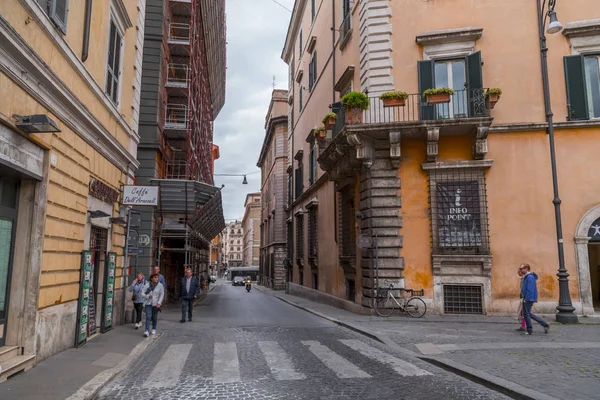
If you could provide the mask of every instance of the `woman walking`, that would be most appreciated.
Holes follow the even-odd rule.
[[[144,309],[146,316],[146,320],[144,336],[149,337],[150,323],[152,323],[152,336],[155,337],[157,324],[158,313],[160,310],[161,304],[164,298],[164,286],[159,281],[159,275],[155,273],[150,276],[150,281],[146,282],[142,290],[142,297],[144,300]]]
[[[142,290],[144,286],[144,276],[142,273],[138,273],[137,277],[129,288],[128,291],[132,293],[132,301],[134,306],[135,314],[135,330],[142,326],[142,322],[141,322],[144,303],[144,299],[142,297]]]

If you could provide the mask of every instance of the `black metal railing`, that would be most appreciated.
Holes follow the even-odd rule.
[[[446,103],[431,104],[420,94],[409,94],[402,106],[398,105],[385,107],[383,101],[378,97],[369,97],[370,108],[363,112],[363,124],[395,123],[468,118],[484,117],[489,115],[489,110],[486,106],[485,93],[486,89],[473,89],[471,90],[457,90],[450,97],[450,101]],[[331,110],[339,115],[332,130],[332,139],[344,128],[346,109],[341,103],[334,103]]]
[[[340,26],[340,46],[343,47],[347,41],[351,30],[351,25],[352,17],[351,13],[348,13],[344,18]]]

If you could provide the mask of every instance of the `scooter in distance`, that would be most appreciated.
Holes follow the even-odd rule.
[[[246,279],[245,285],[247,292],[250,292],[251,290],[251,281],[249,278],[247,281]]]

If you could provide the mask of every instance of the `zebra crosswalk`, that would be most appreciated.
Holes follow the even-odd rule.
[[[312,354],[322,365],[340,379],[368,379],[373,377],[365,366],[368,362],[358,360],[362,357],[388,367],[397,374],[403,377],[416,376],[428,376],[433,374],[407,361],[396,357],[356,339],[341,339],[327,345],[315,340],[300,341],[300,346],[293,346],[293,354],[276,341],[258,341],[256,346],[264,358],[272,379],[279,381],[300,381],[308,379],[312,370],[319,368],[316,364],[301,361]],[[166,350],[143,384],[143,388],[152,389],[174,387],[180,381],[183,369],[192,350],[193,344],[171,344]],[[244,375],[240,368],[240,352],[235,342],[214,342],[212,377],[205,377],[215,384],[243,382]],[[302,372],[300,366],[308,370]]]

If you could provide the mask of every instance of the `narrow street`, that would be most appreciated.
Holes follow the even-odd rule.
[[[218,285],[200,305],[195,308],[193,322],[180,323],[180,310],[172,306],[160,314],[158,330],[160,337],[120,375],[100,392],[99,399],[318,399],[500,399],[505,397],[487,389],[388,348],[382,344],[291,306],[255,289],[249,293],[242,287],[233,287],[227,281],[219,281]]]

